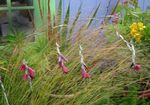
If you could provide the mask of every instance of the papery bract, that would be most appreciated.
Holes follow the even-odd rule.
[[[58,62],[60,69],[63,65],[63,61],[60,55],[58,58]]]

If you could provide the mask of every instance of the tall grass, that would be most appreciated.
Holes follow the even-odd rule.
[[[141,85],[138,83],[145,83],[149,78],[149,74],[146,67],[147,66],[146,59],[147,58],[143,58],[144,62],[139,59],[142,54],[137,50],[139,56],[136,60],[143,65],[143,69],[139,72],[136,72],[130,69],[130,53],[125,45],[119,40],[113,43],[108,42],[99,34],[100,30],[86,31],[88,30],[82,30],[79,34],[75,43],[64,48],[62,47],[61,48],[62,53],[67,57],[69,61],[66,65],[67,65],[70,71],[67,75],[63,74],[61,70],[59,69],[57,61],[57,57],[56,46],[52,46],[45,35],[39,35],[34,42],[27,41],[25,37],[20,38],[19,35],[15,37],[15,42],[14,39],[10,39],[9,44],[2,48],[2,52],[0,57],[1,65],[0,63],[1,74],[4,78],[3,80],[9,99],[9,103],[16,105],[58,105],[65,104],[72,105],[70,104],[81,105],[79,104],[88,105],[100,105],[98,104],[114,105],[118,104],[117,101],[122,102],[120,99],[122,96],[122,100],[125,96],[125,87],[137,87],[138,90]],[[27,81],[22,80],[23,73],[19,69],[20,64],[24,58],[27,62],[28,60],[28,65],[35,69],[36,73],[36,77],[33,81],[33,91],[31,92]],[[83,46],[84,50],[83,52],[87,66],[89,67],[89,71],[91,78],[83,81],[81,77],[80,58],[78,53],[79,49],[79,44]],[[0,104],[4,105],[5,101],[3,96],[0,92]],[[137,101],[137,94],[131,94],[135,101]],[[132,89],[127,91],[133,93],[138,91],[131,88]],[[71,38],[67,43],[72,43]],[[64,43],[60,43],[63,46]],[[96,42],[97,38],[99,40]]]
[[[137,48],[137,62],[142,64],[142,70],[138,72],[135,71],[130,68],[131,62],[131,55],[128,49],[123,42],[115,37],[115,32],[111,25],[105,24],[92,30],[87,30],[96,15],[97,11],[99,7],[98,6],[92,16],[92,20],[88,20],[81,28],[76,34],[76,37],[73,44],[72,41],[76,25],[81,12],[81,6],[79,7],[77,15],[72,25],[70,26],[68,25],[69,9],[70,8],[68,5],[68,11],[65,16],[64,23],[71,28],[68,32],[68,28],[60,27],[60,22],[62,13],[60,8],[59,17],[55,17],[57,21],[55,25],[52,30],[50,41],[45,33],[38,33],[34,42],[30,40],[34,35],[25,36],[18,32],[17,35],[12,35],[7,39],[8,43],[0,48],[1,49],[0,60],[0,74],[3,78],[3,82],[5,86],[10,105],[73,105],[71,104],[78,105],[134,105],[145,102],[143,105],[148,105],[149,100],[145,99],[144,100],[138,99],[140,92],[149,88],[149,79],[150,79],[148,70],[149,66],[148,58],[144,56],[141,50]],[[33,90],[31,93],[28,81],[22,81],[23,72],[20,71],[19,68],[24,58],[27,61],[29,66],[35,69],[36,73],[36,77],[33,81]],[[64,75],[58,66],[58,57],[55,44],[57,42],[61,45],[60,50],[65,55],[68,60],[66,64],[69,69],[69,73]],[[89,74],[91,75],[91,78],[83,80],[81,74],[81,69],[79,51],[79,45],[82,45],[83,49],[84,60],[87,65]],[[0,105],[4,105],[5,101],[2,92],[0,92]],[[60,35],[62,31],[65,32],[64,35],[69,34],[67,41],[63,41],[66,36]],[[109,35],[106,37],[101,34],[102,31],[105,31]],[[120,28],[120,32],[124,33],[124,29]],[[58,7],[61,8],[61,0]]]

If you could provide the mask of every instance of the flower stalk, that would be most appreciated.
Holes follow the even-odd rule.
[[[1,75],[0,77],[0,84],[2,89],[2,93],[3,92],[6,103],[6,105],[9,105],[9,103],[7,95],[5,91],[5,90],[2,80]]]
[[[130,43],[124,39],[124,37],[116,31],[116,35],[122,39],[124,41],[131,52],[132,54],[132,60],[131,69],[132,67],[135,71],[139,71],[141,67],[141,65],[137,64],[136,63],[136,59],[135,61],[136,57],[136,53],[134,45],[132,40],[131,39]]]
[[[83,49],[81,45],[79,46],[80,48],[79,53],[80,57],[81,69],[82,74],[82,78],[85,79],[90,78],[90,76],[87,71],[87,67],[84,61],[84,58],[82,52]]]
[[[56,43],[57,50],[58,56],[58,62],[59,66],[62,70],[64,74],[66,74],[70,71],[69,70],[65,65],[65,62],[69,61],[62,55],[64,54],[61,54],[60,49],[60,47],[58,43]]]
[[[21,64],[20,69],[21,71],[25,71],[25,73],[23,77],[23,80],[28,80],[30,88],[31,92],[32,90],[32,79],[34,79],[35,75],[35,71],[30,67],[28,67],[27,63],[24,59],[22,66]]]

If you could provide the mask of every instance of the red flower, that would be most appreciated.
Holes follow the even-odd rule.
[[[141,65],[137,64],[136,63],[133,67],[133,68],[135,71],[139,71],[141,69]]]
[[[90,76],[87,72],[87,70],[86,72],[87,68],[83,63],[81,68],[82,72],[82,78],[85,79],[90,78]]]
[[[28,80],[28,74],[24,74],[23,76],[23,80]]]
[[[69,69],[64,65],[63,64],[62,69],[64,74],[67,74],[69,71]]]
[[[65,65],[64,62],[67,61],[63,55],[59,55],[58,62],[59,66],[62,70],[64,74],[66,74],[70,71],[69,70]]]
[[[32,80],[33,79],[35,78],[35,72],[32,68],[28,67],[28,73]]]
[[[23,80],[28,80],[28,76],[32,79],[36,78],[35,77],[35,72],[32,68],[27,66],[26,64],[22,64],[20,67],[21,72],[22,71],[25,71],[25,73],[23,77]]]
[[[26,65],[24,64],[23,63],[20,67],[20,70],[23,71],[26,69]]]

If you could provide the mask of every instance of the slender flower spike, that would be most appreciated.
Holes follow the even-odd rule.
[[[20,70],[25,72],[25,74],[23,76],[23,80],[28,80],[29,82],[30,88],[32,91],[32,81],[35,77],[35,72],[32,68],[27,66],[26,62],[24,61],[22,65],[20,66]]]
[[[22,64],[20,67],[21,72],[22,71],[25,71],[25,73],[23,77],[23,80],[28,80],[28,76],[32,79],[36,78],[35,77],[35,72],[32,68],[27,66],[26,64]]]
[[[82,51],[83,49],[81,45],[80,46],[79,54],[80,56],[80,60],[81,66],[82,78],[85,79],[90,78],[90,76],[87,71],[87,67],[84,61],[83,54],[82,56]]]
[[[61,68],[64,74],[66,74],[70,71],[69,70],[65,65],[65,62],[67,62],[67,60],[61,53],[59,47],[61,47],[57,44],[59,43],[56,43],[58,56],[58,60],[59,68]]]
[[[2,93],[3,92],[6,103],[6,105],[9,105],[8,97],[7,97],[4,86],[2,80],[1,75],[0,78],[0,84],[2,89]]]
[[[139,71],[141,69],[141,65],[137,64],[136,63],[135,58],[136,60],[136,53],[135,48],[133,44],[133,43],[132,39],[130,43],[124,39],[125,38],[116,31],[116,35],[122,39],[126,44],[129,49],[132,53],[132,63],[131,68],[136,71]]]

